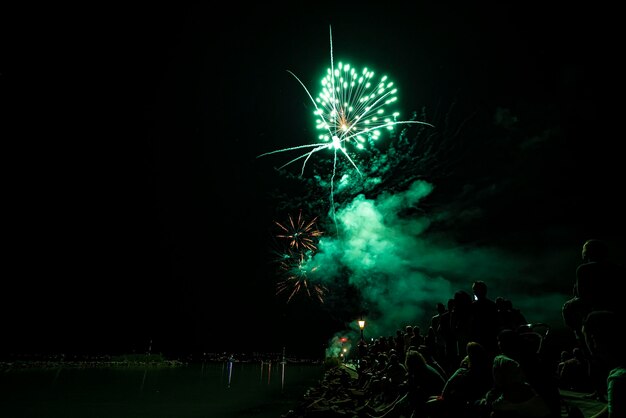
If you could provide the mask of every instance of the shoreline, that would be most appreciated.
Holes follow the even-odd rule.
[[[365,392],[357,387],[358,375],[354,364],[341,364],[327,370],[317,385],[308,389],[303,397],[294,408],[279,417],[282,418],[303,418],[320,415],[328,416],[373,417],[384,414],[386,405],[377,405]],[[588,397],[586,393],[569,390],[559,389],[562,403],[561,418],[567,418],[570,408],[579,409],[585,417],[589,417],[601,410],[606,403]],[[408,418],[404,415],[400,414],[400,418]]]

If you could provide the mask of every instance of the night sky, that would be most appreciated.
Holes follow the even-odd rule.
[[[390,335],[405,324],[421,324],[458,289],[470,291],[473,280],[487,281],[490,297],[505,296],[531,320],[561,327],[560,306],[570,295],[582,243],[589,238],[606,239],[616,262],[624,261],[622,120],[619,28],[615,11],[582,6],[494,2],[475,7],[421,1],[395,6],[386,2],[322,7],[316,3],[298,6],[148,6],[20,9],[4,10],[0,77],[4,158],[5,249],[1,315],[3,353],[100,353],[145,352],[151,339],[154,351],[174,354],[227,350],[290,351],[322,355],[333,336],[352,331],[359,316],[365,314],[369,336]],[[357,158],[364,177],[350,184],[356,174],[342,158],[335,180],[336,225],[329,213],[332,151],[314,153],[300,178],[301,162],[275,170],[299,154],[288,152],[257,158],[262,153],[317,141],[312,102],[290,70],[316,95],[330,60],[329,29],[332,25],[334,59],[389,75],[397,87],[400,118],[428,121],[434,128],[408,127],[382,139],[376,149]],[[277,279],[275,223],[301,211],[309,220],[317,216],[322,237],[315,258],[318,268],[310,280],[329,287],[323,305],[300,292],[287,304],[285,294],[275,295]]]

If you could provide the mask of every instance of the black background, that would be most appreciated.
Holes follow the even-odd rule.
[[[1,69],[4,182],[5,257],[2,290],[3,352],[143,352],[152,338],[157,350],[174,353],[227,350],[276,350],[285,345],[317,354],[353,312],[336,312],[307,300],[288,304],[274,296],[274,271],[268,262],[268,242],[276,207],[268,192],[279,185],[273,161],[255,158],[265,151],[292,145],[295,138],[313,133],[302,87],[284,70],[291,70],[303,80],[316,80],[328,64],[328,26],[332,25],[335,52],[389,69],[401,85],[405,109],[431,108],[460,96],[466,107],[491,116],[500,107],[526,120],[526,133],[559,129],[556,142],[518,160],[511,149],[494,147],[492,155],[470,156],[459,168],[482,178],[505,172],[511,179],[506,194],[486,203],[490,221],[457,233],[465,240],[487,240],[536,253],[555,251],[571,253],[571,262],[561,267],[567,274],[548,286],[569,294],[582,240],[592,236],[608,240],[618,258],[623,252],[623,163],[620,104],[622,74],[618,74],[619,46],[615,11],[569,4],[496,3],[473,7],[435,1],[401,5],[358,2],[338,5],[266,6],[229,5],[196,7],[175,5],[4,8]],[[453,193],[456,187],[452,178],[445,186]]]

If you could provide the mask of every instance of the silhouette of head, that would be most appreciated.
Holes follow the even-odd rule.
[[[518,384],[523,384],[525,380],[524,374],[518,362],[506,356],[498,355],[493,359],[493,374],[495,387],[502,389]]]
[[[486,298],[487,292],[487,286],[485,282],[481,281],[475,281],[472,286],[472,290],[477,300],[484,299]]]
[[[583,245],[582,252],[582,256],[583,262],[604,261],[608,256],[608,248],[607,244],[603,241],[596,239],[588,239]]]
[[[572,358],[581,359],[585,358],[584,357],[584,354],[581,348],[577,347],[575,347],[572,352]]]

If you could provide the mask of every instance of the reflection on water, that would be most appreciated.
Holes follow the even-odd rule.
[[[211,417],[228,418],[235,417],[276,418],[293,408],[309,387],[315,385],[323,375],[322,364],[300,364],[281,361],[267,362],[238,362],[233,360],[221,363],[208,363],[168,368],[91,368],[25,369],[9,370],[0,374],[0,417],[64,418],[91,417],[105,418],[122,416],[126,418],[142,417],[159,418]]]
[[[145,381],[147,374],[147,367],[144,371],[144,372],[141,385],[140,391],[143,392],[143,388],[144,388]]]
[[[260,379],[262,382],[263,380],[264,367],[266,370],[267,380],[267,384],[271,384],[271,377],[272,375],[271,370],[272,366],[272,362],[267,362],[261,361],[260,366],[261,364]],[[281,369],[280,367],[281,373],[281,390],[285,389],[284,388],[285,380],[285,375],[286,361],[282,360],[280,363]]]
[[[228,386],[230,389],[232,375],[233,361],[231,358],[228,362]]]

